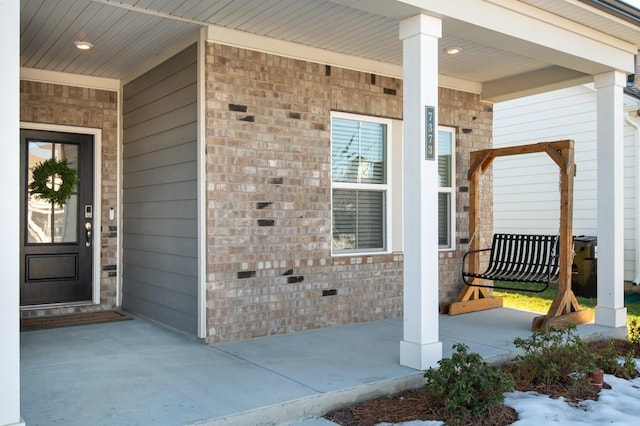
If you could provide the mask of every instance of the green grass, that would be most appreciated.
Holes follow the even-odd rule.
[[[557,284],[551,284],[548,289],[541,293],[536,293],[520,291],[504,290],[494,290],[495,296],[503,296],[504,307],[546,314],[549,309],[557,291]],[[640,300],[625,304],[627,311],[627,321],[628,325],[634,319],[640,324]],[[593,309],[596,305],[596,299],[592,298],[576,297],[581,306]]]

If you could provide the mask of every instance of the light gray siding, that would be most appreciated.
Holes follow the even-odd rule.
[[[596,92],[590,85],[574,87],[494,104],[494,146],[499,147],[573,138],[575,142],[575,159],[577,171],[574,186],[574,214],[573,221],[574,235],[597,235],[597,159]],[[496,159],[493,165],[494,177],[494,232],[555,234],[559,233],[559,173],[557,165],[544,153]],[[625,125],[624,191],[624,250],[625,280],[633,280],[640,271],[635,271],[635,240],[637,236],[635,203],[637,190],[635,186],[636,162],[635,132],[631,126]],[[635,100],[625,97],[625,102],[633,104]]]
[[[193,334],[197,334],[198,297],[197,264],[197,49],[193,45],[125,86],[123,90],[123,225],[123,308]]]

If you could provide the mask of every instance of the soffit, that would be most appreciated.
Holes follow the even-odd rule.
[[[370,0],[357,7],[357,0],[124,0],[21,0],[21,66],[31,68],[118,79],[142,63],[159,56],[173,45],[207,24],[236,30],[277,40],[281,40],[400,66],[402,62],[402,44],[398,37],[398,18],[420,12],[419,8],[397,2],[397,8],[389,9],[389,1]],[[480,43],[474,39],[474,28],[444,17],[440,47],[458,46],[463,49],[463,55],[449,56],[440,51],[439,66],[441,75],[482,83],[546,68],[552,64],[515,52]],[[525,3],[561,16],[578,16],[594,28],[630,39],[634,32],[619,24],[609,28],[607,19],[593,11],[585,11],[569,0],[526,0]],[[94,49],[82,53],[73,47],[73,41],[84,39],[94,44]],[[372,13],[369,7],[372,1],[382,5],[382,12]]]

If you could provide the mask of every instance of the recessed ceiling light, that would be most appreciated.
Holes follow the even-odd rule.
[[[463,48],[455,46],[457,47],[449,47],[444,49],[444,52],[450,55],[454,55],[458,54],[462,52],[462,49]]]
[[[82,50],[88,50],[92,48],[93,46],[93,44],[89,42],[83,41],[75,41],[74,44],[77,49]]]

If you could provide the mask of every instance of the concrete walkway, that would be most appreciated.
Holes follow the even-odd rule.
[[[320,418],[327,411],[359,401],[423,385],[423,373],[399,365],[399,343],[402,338],[402,320],[388,320],[274,336],[208,346],[195,339],[135,316],[131,321],[23,332],[21,336],[21,384],[22,414],[27,426],[50,425],[261,425],[299,424],[304,421],[305,426],[331,424]],[[445,357],[451,356],[453,343],[462,342],[487,359],[497,361],[513,356],[513,338],[530,336],[531,322],[535,314],[503,308],[453,317],[440,316],[440,332]],[[624,331],[591,325],[579,326],[579,334],[585,336],[619,334]]]

